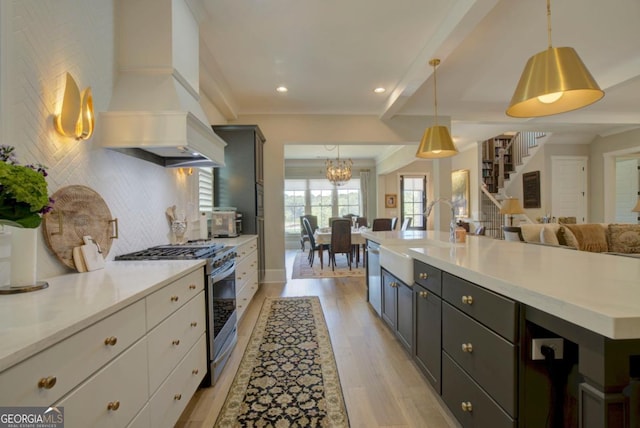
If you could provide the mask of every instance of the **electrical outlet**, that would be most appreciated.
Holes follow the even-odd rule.
[[[563,338],[538,338],[536,339],[532,339],[532,360],[544,360],[545,357],[541,350],[543,345],[548,346],[554,350],[555,359],[563,359]]]

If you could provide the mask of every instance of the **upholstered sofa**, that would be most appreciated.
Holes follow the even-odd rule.
[[[583,224],[559,224],[552,223],[548,224],[520,224],[523,239],[526,242],[569,247],[584,251],[629,254],[640,254],[640,224],[591,223]]]

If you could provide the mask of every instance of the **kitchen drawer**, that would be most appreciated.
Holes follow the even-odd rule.
[[[257,245],[257,239],[252,239],[252,240],[241,245],[236,248],[236,263],[240,263],[244,260],[253,252],[257,252],[258,243]]]
[[[77,389],[56,404],[65,408],[65,428],[108,427],[126,427],[148,400],[147,385],[147,371],[143,369],[146,365],[147,357],[146,339],[142,339],[105,367],[85,382]]]
[[[150,423],[149,406],[147,403],[143,408],[137,415],[130,423],[126,428],[150,428]]]
[[[193,345],[205,331],[205,305],[204,292],[200,292],[197,297],[191,300],[169,318],[159,325],[148,334],[149,360],[149,396],[154,392]]]
[[[5,371],[0,374],[0,385],[11,385],[11,388],[0,388],[0,403],[5,406],[49,406],[83,381],[145,334],[145,307],[143,301],[139,301],[86,328]],[[55,384],[49,389],[37,385],[46,378],[55,379]]]
[[[199,292],[204,289],[204,270],[198,269],[172,283],[150,295],[146,299],[147,309],[147,330],[151,329],[168,316],[183,305]]]
[[[516,302],[485,289],[472,283],[444,272],[442,281],[443,299],[499,334],[511,342],[516,342],[518,338],[518,306]]]
[[[207,370],[206,339],[206,335],[203,334],[197,342],[157,391],[151,398],[149,402],[149,410],[151,422],[150,426],[154,428],[169,427],[173,427],[199,385]]]
[[[244,258],[243,257],[242,261],[236,264],[236,287],[241,289],[249,279],[253,273],[257,272],[257,252],[253,251]]]
[[[258,289],[258,274],[255,270],[252,275],[251,275],[243,288],[239,290],[236,299],[237,316],[238,320],[240,320],[244,312],[249,305],[253,297]]]
[[[441,286],[442,271],[434,267],[414,259],[414,281],[431,292],[439,296],[442,296],[442,284]]]
[[[413,287],[414,295],[415,339],[414,353],[415,357],[415,361],[439,395],[441,392],[441,362],[442,302],[441,298],[417,284]]]
[[[517,417],[517,347],[464,314],[445,302],[442,309],[442,339],[443,349],[480,385],[512,416]]]
[[[466,428],[516,428],[516,422],[471,379],[444,351],[442,361],[442,399],[461,425]]]

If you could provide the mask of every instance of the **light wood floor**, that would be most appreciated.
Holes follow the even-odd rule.
[[[215,386],[198,390],[175,427],[186,428],[212,428],[232,382],[265,296],[319,296],[330,333],[350,421],[352,427],[410,427],[429,428],[454,427],[458,426],[448,412],[444,410],[439,399],[420,372],[383,322],[370,308],[365,297],[366,287],[364,278],[335,279],[288,279],[286,284],[263,284],[239,323],[238,342],[227,365]],[[292,250],[286,253],[287,274],[289,278],[296,252]]]

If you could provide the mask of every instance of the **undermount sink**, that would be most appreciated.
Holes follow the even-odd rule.
[[[379,249],[380,253],[380,266],[408,285],[412,285],[414,281],[413,276],[413,258],[408,254],[406,246],[398,247],[393,247],[381,245]]]

